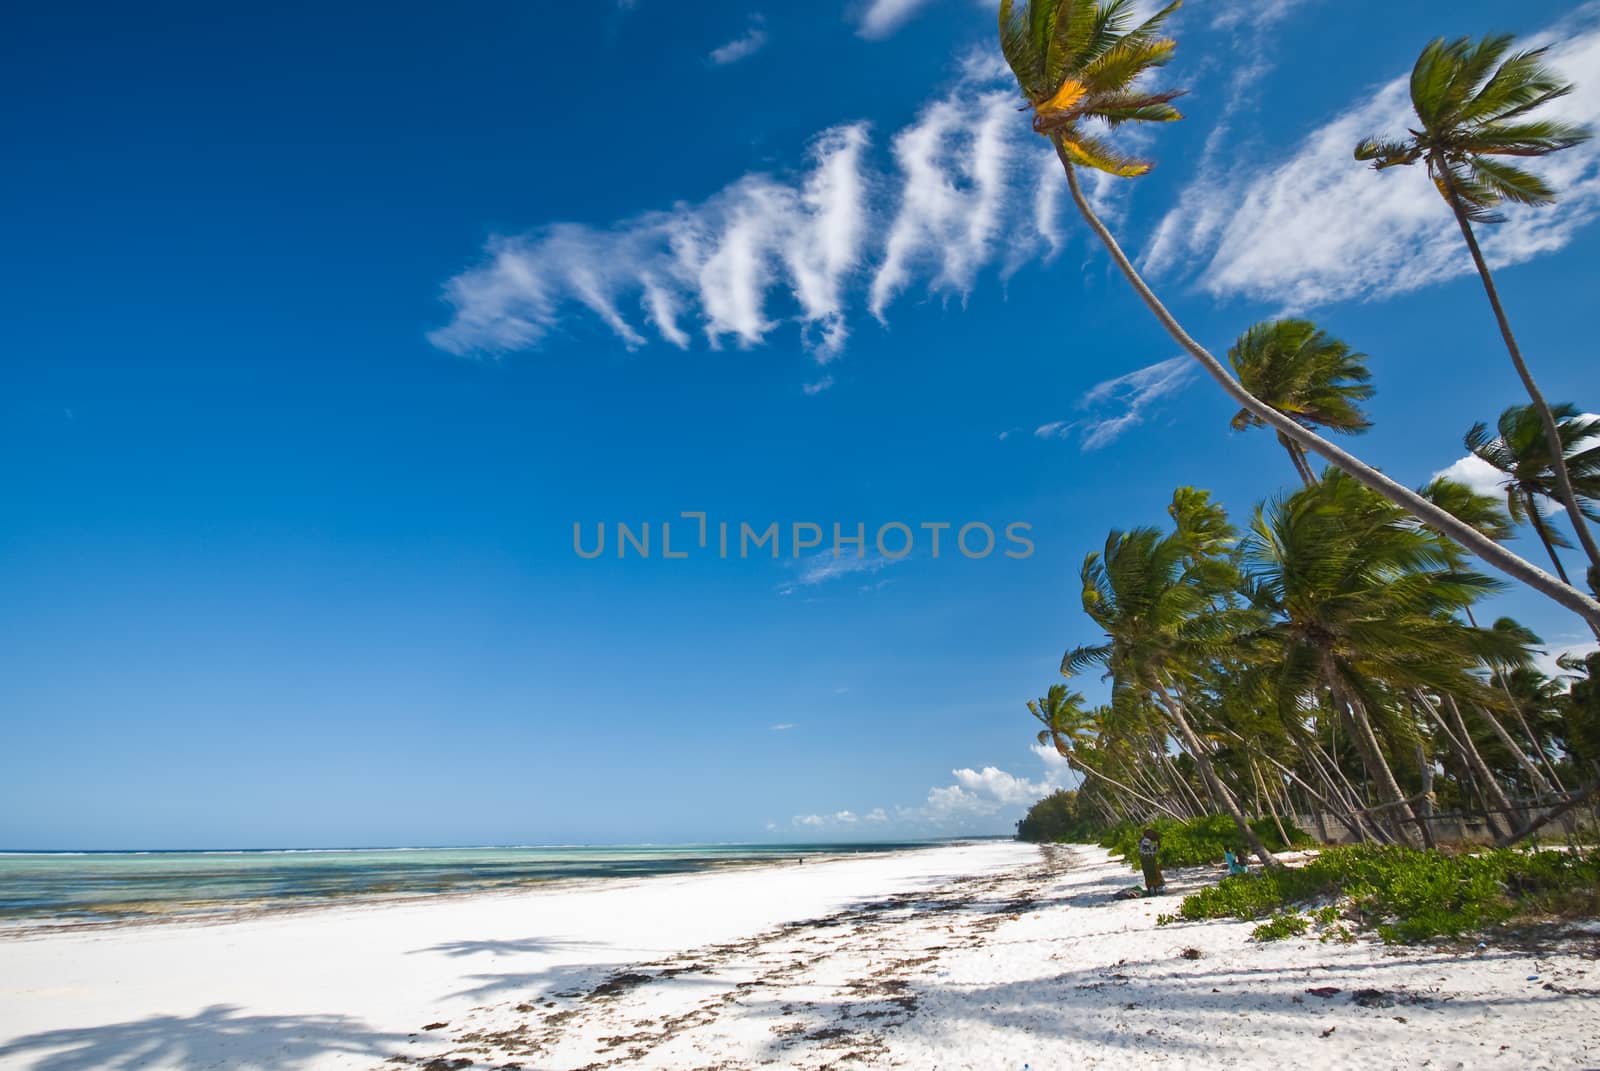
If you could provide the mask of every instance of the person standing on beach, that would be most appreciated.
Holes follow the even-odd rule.
[[[1160,837],[1154,828],[1146,828],[1143,833],[1138,846],[1141,866],[1143,871],[1145,887],[1148,893],[1158,893],[1164,890],[1164,878],[1161,871],[1158,859],[1160,847]]]

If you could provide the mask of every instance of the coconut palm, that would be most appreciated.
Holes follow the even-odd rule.
[[[1175,2],[1141,23],[1134,24],[1128,0],[1001,0],[998,17],[1001,46],[1033,117],[1034,129],[1050,141],[1063,167],[1074,203],[1139,297],[1178,344],[1206,370],[1238,405],[1306,450],[1321,456],[1365,485],[1451,537],[1489,563],[1600,626],[1600,602],[1477,533],[1400,484],[1272,408],[1240,386],[1217,359],[1186,332],[1147,285],[1084,194],[1077,172],[1081,166],[1123,178],[1146,174],[1152,164],[1122,152],[1096,134],[1097,126],[1112,130],[1127,122],[1167,122],[1182,118],[1171,102],[1181,94],[1177,89],[1152,92],[1138,85],[1146,74],[1171,60],[1176,42],[1161,35],[1163,23],[1178,6]]]
[[[1550,456],[1558,458],[1551,468],[1557,497],[1572,513],[1573,526],[1594,570],[1600,570],[1600,551],[1578,511],[1577,496],[1563,463],[1556,415],[1540,391],[1524,359],[1475,236],[1473,223],[1491,224],[1503,220],[1496,210],[1504,202],[1533,206],[1553,204],[1556,195],[1540,177],[1504,159],[1545,156],[1580,144],[1590,136],[1586,129],[1569,123],[1531,117],[1533,112],[1573,90],[1542,63],[1545,47],[1506,55],[1514,42],[1511,35],[1492,35],[1475,42],[1469,38],[1432,40],[1419,56],[1410,78],[1410,95],[1419,126],[1402,139],[1367,138],[1355,148],[1355,159],[1372,162],[1377,170],[1421,162],[1455,216],[1485,290],[1514,367],[1536,411]]]
[[[1560,498],[1559,480],[1542,426],[1542,416],[1531,406],[1510,406],[1500,414],[1493,437],[1484,423],[1475,424],[1463,439],[1470,452],[1501,473],[1507,508],[1514,522],[1531,524],[1562,580],[1568,577],[1556,548],[1570,546],[1559,532],[1547,525],[1544,503],[1551,498]],[[1600,511],[1592,504],[1600,501],[1600,418],[1579,414],[1571,404],[1561,404],[1551,410],[1557,421],[1557,435],[1565,470],[1580,512],[1600,522]],[[1570,515],[1575,527],[1583,519],[1578,515]]]
[[[1097,727],[1097,711],[1084,710],[1084,698],[1081,693],[1070,691],[1062,684],[1053,684],[1043,698],[1027,701],[1028,710],[1045,727],[1036,734],[1039,745],[1051,746],[1077,770],[1105,782],[1120,792],[1173,817],[1180,817],[1163,803],[1132,788],[1102,771],[1098,766],[1084,759],[1083,751],[1093,746],[1099,734]]]
[[[1273,619],[1269,630],[1281,654],[1278,685],[1281,705],[1292,708],[1325,691],[1339,720],[1345,724],[1374,786],[1404,829],[1417,820],[1378,739],[1383,720],[1395,734],[1412,735],[1396,720],[1386,695],[1410,695],[1427,705],[1422,691],[1445,695],[1479,695],[1483,690],[1472,671],[1482,658],[1501,649],[1490,634],[1458,622],[1455,614],[1497,586],[1489,578],[1461,569],[1454,553],[1435,533],[1410,523],[1402,511],[1335,471],[1320,482],[1260,509],[1240,548],[1255,606]]]
[[[1153,703],[1168,720],[1178,740],[1191,757],[1212,801],[1232,818],[1240,834],[1267,866],[1277,862],[1247,821],[1235,796],[1214,769],[1211,750],[1195,727],[1185,692],[1206,662],[1223,657],[1255,620],[1254,614],[1225,604],[1232,587],[1219,587],[1211,560],[1200,567],[1191,564],[1196,550],[1183,539],[1147,527],[1109,533],[1103,552],[1088,554],[1081,569],[1083,610],[1106,632],[1106,643],[1079,647],[1065,654],[1060,671],[1069,677],[1099,664],[1113,680],[1113,702]]]
[[[1366,431],[1372,424],[1360,405],[1374,394],[1364,356],[1303,318],[1260,322],[1246,331],[1229,350],[1228,359],[1242,387],[1283,415],[1308,428],[1320,427],[1346,434]],[[1308,485],[1316,479],[1303,448],[1280,432],[1277,437],[1303,481]],[[1231,419],[1234,430],[1263,426],[1263,421],[1244,407]]]

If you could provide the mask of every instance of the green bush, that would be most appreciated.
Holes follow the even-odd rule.
[[[1458,937],[1516,918],[1561,911],[1593,912],[1600,887],[1600,851],[1586,854],[1552,851],[1528,852],[1505,849],[1453,856],[1401,847],[1354,846],[1328,849],[1306,866],[1231,877],[1184,898],[1176,915],[1186,920],[1228,917],[1254,921],[1322,898],[1337,898],[1363,929],[1375,930],[1386,943],[1409,944],[1439,937]],[[1316,914],[1317,921],[1329,925],[1336,916],[1324,908]]]
[[[1035,803],[1017,824],[1017,839],[1034,843],[1093,842],[1106,831],[1106,823],[1082,799],[1076,790],[1059,790]]]
[[[1183,822],[1173,819],[1160,819],[1144,824],[1123,823],[1106,832],[1099,843],[1125,859],[1136,870],[1139,865],[1137,847],[1144,828],[1154,828],[1161,836],[1161,848],[1158,859],[1162,867],[1177,867],[1219,864],[1224,861],[1224,851],[1231,847],[1242,856],[1249,853],[1234,822],[1227,815],[1211,815]],[[1291,823],[1285,823],[1284,831],[1290,836],[1290,842],[1286,844],[1279,835],[1276,825],[1269,817],[1251,821],[1251,827],[1272,852],[1310,846],[1313,842],[1310,836]]]
[[[1283,913],[1273,917],[1270,921],[1257,926],[1252,931],[1252,936],[1255,940],[1265,942],[1285,939],[1305,934],[1310,926],[1310,920],[1305,916],[1295,913]]]

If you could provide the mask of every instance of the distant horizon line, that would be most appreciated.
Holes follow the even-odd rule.
[[[910,846],[983,840],[1015,839],[1013,834],[993,833],[919,837],[833,840],[759,841],[585,842],[529,844],[472,844],[382,845],[315,847],[151,848],[0,848],[0,857],[53,855],[275,854],[348,853],[386,851],[465,851],[604,848],[615,849],[670,849],[739,847],[750,848],[790,848],[794,849],[873,845],[886,846],[903,845]]]

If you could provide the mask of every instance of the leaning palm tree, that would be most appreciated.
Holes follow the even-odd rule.
[[[1277,411],[1309,429],[1319,427],[1346,434],[1361,433],[1372,426],[1360,404],[1374,394],[1364,356],[1307,320],[1290,318],[1259,323],[1247,330],[1229,350],[1228,359],[1242,387]],[[1280,432],[1277,437],[1304,483],[1311,484],[1316,479],[1303,448]],[[1264,422],[1244,407],[1231,419],[1234,430],[1263,426]]]
[[[1255,614],[1225,605],[1232,584],[1223,585],[1220,564],[1209,558],[1196,562],[1195,548],[1179,535],[1165,535],[1152,528],[1110,532],[1102,552],[1088,554],[1081,569],[1083,610],[1105,631],[1106,643],[1081,646],[1063,655],[1062,674],[1070,677],[1098,664],[1113,681],[1113,703],[1152,704],[1165,716],[1178,742],[1189,753],[1214,804],[1232,819],[1240,835],[1267,866],[1277,862],[1248,823],[1236,797],[1216,771],[1212,751],[1194,725],[1194,708],[1186,689],[1205,662],[1225,655],[1255,623]]]
[[[1001,0],[998,16],[1002,49],[1033,115],[1033,128],[1049,140],[1063,166],[1074,203],[1139,297],[1178,344],[1205,369],[1237,404],[1306,450],[1314,452],[1422,520],[1438,528],[1490,564],[1600,626],[1600,602],[1453,519],[1414,492],[1277,411],[1239,385],[1217,359],[1186,332],[1148,286],[1084,195],[1076,170],[1083,167],[1121,177],[1136,177],[1149,171],[1152,164],[1123,153],[1093,133],[1094,123],[1112,129],[1128,122],[1168,122],[1182,117],[1171,103],[1182,91],[1151,92],[1138,87],[1143,75],[1168,63],[1177,45],[1161,33],[1162,24],[1181,2],[1174,2],[1143,23],[1132,25],[1129,0],[1031,0],[1019,6],[1012,0]]]
[[[1553,204],[1556,195],[1540,177],[1504,159],[1544,156],[1580,144],[1591,135],[1582,127],[1554,120],[1530,118],[1534,111],[1574,89],[1541,63],[1545,47],[1506,55],[1514,39],[1509,35],[1490,35],[1475,43],[1469,38],[1430,41],[1419,57],[1410,78],[1410,95],[1419,126],[1402,139],[1367,138],[1355,148],[1355,159],[1372,162],[1377,170],[1421,162],[1455,216],[1483,285],[1510,357],[1539,418],[1549,454],[1559,456],[1552,468],[1558,499],[1571,511],[1574,528],[1594,570],[1600,570],[1600,551],[1578,511],[1577,496],[1561,461],[1557,420],[1523,358],[1473,229],[1473,223],[1491,224],[1504,219],[1495,210],[1504,202],[1533,206]]]
[[[1094,764],[1083,759],[1083,751],[1093,746],[1097,736],[1095,711],[1085,710],[1083,694],[1068,690],[1064,684],[1054,684],[1048,688],[1045,697],[1027,701],[1027,709],[1044,727],[1037,733],[1037,741],[1040,745],[1053,747],[1075,770],[1108,784],[1116,790],[1174,818],[1180,817],[1165,804],[1128,786],[1104,772]]]
[[[1546,523],[1544,501],[1561,497],[1558,472],[1542,428],[1542,415],[1531,406],[1510,406],[1500,414],[1493,437],[1485,423],[1476,423],[1463,438],[1468,451],[1500,472],[1508,510],[1513,521],[1531,524],[1562,580],[1568,577],[1556,548],[1570,546],[1560,533]],[[1577,503],[1577,512],[1568,511],[1575,529],[1586,516],[1600,522],[1600,511],[1592,504],[1600,501],[1600,418],[1579,414],[1571,404],[1560,404],[1550,410],[1556,418],[1561,466]]]
[[[1346,726],[1371,779],[1405,835],[1417,819],[1393,772],[1380,740],[1381,722],[1391,714],[1384,694],[1414,695],[1426,705],[1419,693],[1472,696],[1483,692],[1472,672],[1485,656],[1505,653],[1495,635],[1456,621],[1457,612],[1498,585],[1486,577],[1461,569],[1454,553],[1434,532],[1408,523],[1402,511],[1336,472],[1322,481],[1261,508],[1240,547],[1254,606],[1273,621],[1268,631],[1282,655],[1277,684],[1282,706],[1297,710],[1309,697],[1327,694],[1337,719]]]

